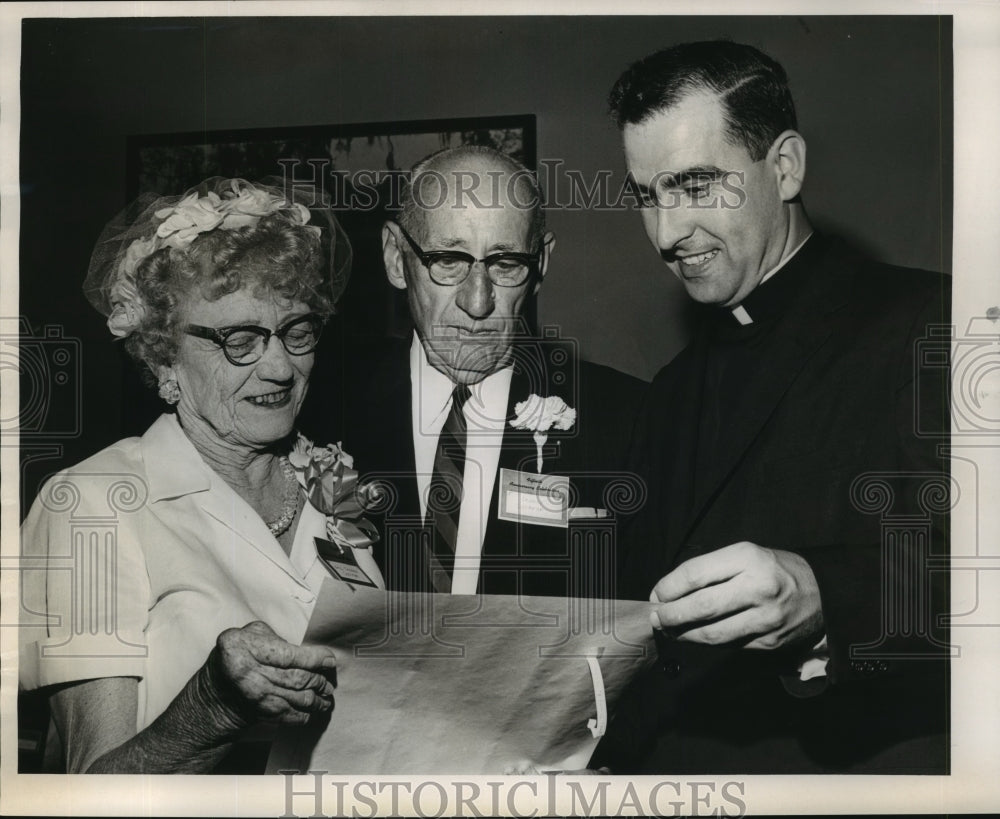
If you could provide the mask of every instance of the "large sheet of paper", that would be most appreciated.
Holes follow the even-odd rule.
[[[423,595],[358,588],[331,579],[324,584],[304,641],[327,644],[338,650],[338,684],[335,710],[327,724],[282,731],[269,759],[269,771],[327,771],[332,773],[451,774],[500,774],[511,766],[530,762],[540,769],[573,769],[585,766],[619,694],[636,673],[655,659],[649,617],[650,603],[550,597]]]

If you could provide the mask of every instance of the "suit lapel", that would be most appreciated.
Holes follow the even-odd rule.
[[[515,408],[516,404],[527,399],[531,393],[545,395],[545,387],[539,387],[536,369],[523,359],[524,351],[529,348],[525,347],[518,354],[515,362],[508,397],[506,418],[499,466],[511,469],[522,469],[525,465],[525,460],[534,450],[535,446],[531,431],[519,430],[509,425],[509,421],[516,415]],[[531,377],[528,373],[534,373],[536,377]]]
[[[401,343],[394,346],[368,376],[368,399],[362,402],[362,411],[367,417],[357,418],[358,429],[367,430],[364,460],[358,459],[363,476],[377,476],[389,481],[397,491],[397,501],[391,515],[419,515],[419,506],[412,425],[411,401],[412,402],[408,347]]]
[[[668,436],[674,443],[673,451],[662,453],[635,453],[638,458],[654,457],[655,469],[663,469],[667,487],[664,495],[670,499],[660,511],[665,543],[681,545],[695,515],[695,481],[699,426],[704,402],[705,365],[708,345],[707,335],[703,327],[693,338],[689,348],[681,354],[691,358],[680,376],[673,385],[672,406],[663,408],[662,423],[675,430],[688,430],[689,434]]]
[[[531,527],[520,527],[516,524],[498,519],[500,483],[500,469],[531,471],[535,470],[536,447],[532,432],[513,428],[508,423],[515,415],[515,404],[525,400],[533,393],[546,397],[561,390],[550,391],[549,374],[539,357],[535,346],[529,343],[515,346],[513,371],[507,403],[507,421],[503,435],[497,473],[491,498],[488,521],[481,554],[484,558],[502,555],[510,556],[515,547],[525,548],[524,539],[529,537]],[[550,432],[544,451],[547,462],[556,463],[555,454],[559,446],[558,433]]]
[[[524,433],[505,423],[501,446],[497,472],[491,497],[486,530],[480,555],[485,558],[508,552],[512,545],[506,542],[510,533],[504,531],[508,527],[498,517],[500,483],[500,469],[518,470],[521,466],[526,453],[524,446]],[[529,381],[524,367],[516,360],[511,380],[507,403],[506,418],[508,422],[515,415],[514,408],[515,404],[527,398]],[[480,577],[480,589],[482,586],[482,577]]]
[[[829,338],[834,329],[836,312],[847,303],[847,290],[841,286],[837,271],[825,257],[817,262],[820,270],[800,270],[787,272],[811,277],[806,287],[771,332],[778,333],[783,340],[766,364],[755,375],[731,424],[722,430],[718,451],[723,454],[705,469],[706,479],[699,481],[680,543],[684,542],[710,506],[712,501],[738,466],[808,362]],[[696,370],[700,379],[702,402],[726,400],[725,396],[704,395],[705,355],[702,351],[700,363]],[[693,426],[683,427],[693,431],[691,445],[696,447],[698,419],[689,419]]]

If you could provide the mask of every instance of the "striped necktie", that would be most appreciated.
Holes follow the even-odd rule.
[[[463,477],[466,455],[467,424],[462,409],[471,395],[467,385],[456,385],[452,394],[451,408],[440,434],[434,460],[433,472],[429,489],[425,524],[431,529],[433,546],[430,567],[432,588],[438,592],[450,592],[457,542],[458,528],[463,492]]]

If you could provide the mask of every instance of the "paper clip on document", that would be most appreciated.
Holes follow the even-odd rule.
[[[589,719],[587,725],[595,739],[604,736],[607,725],[607,705],[603,677],[598,659],[603,653],[603,648],[598,650],[597,655],[587,657],[593,685],[596,710],[596,718]]]

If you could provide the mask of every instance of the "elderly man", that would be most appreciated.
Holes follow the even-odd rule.
[[[691,344],[655,378],[636,428],[633,468],[649,482],[649,501],[627,530],[621,582],[623,596],[654,600],[661,663],[634,686],[591,763],[614,771],[688,773],[939,772],[947,771],[947,664],[940,615],[944,609],[944,577],[930,566],[945,550],[940,519],[949,481],[936,447],[946,429],[946,365],[922,372],[918,346],[931,326],[948,322],[949,284],[941,275],[873,263],[812,228],[802,202],[807,152],[782,67],[750,46],[721,41],[678,45],[639,61],[624,73],[611,92],[612,111],[622,132],[626,164],[645,200],[642,216],[649,239],[669,270],[705,310]]]
[[[569,345],[550,330],[540,338],[528,334],[524,311],[545,277],[556,242],[547,231],[537,181],[522,165],[494,149],[467,146],[438,152],[417,164],[403,190],[401,213],[382,227],[383,258],[389,283],[405,292],[414,326],[412,337],[363,357],[345,379],[344,442],[365,478],[376,479],[385,487],[383,538],[376,551],[389,588],[459,593],[598,594],[609,579],[582,567],[569,546],[568,529],[588,517],[606,527],[604,490],[626,458],[632,422],[644,383],[609,368],[578,361]]]

